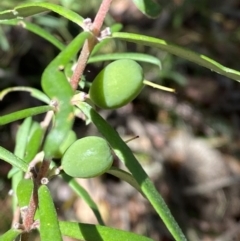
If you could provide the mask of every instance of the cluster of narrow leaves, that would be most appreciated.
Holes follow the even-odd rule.
[[[19,86],[6,89],[0,92],[0,100],[11,91],[27,91],[35,98],[45,103],[46,105],[22,110],[0,117],[0,125],[4,125],[20,119],[25,119],[19,129],[17,134],[14,154],[0,146],[0,159],[10,163],[13,167],[8,175],[12,182],[12,190],[17,194],[13,196],[13,211],[15,212],[18,205],[22,210],[28,206],[27,212],[22,216],[23,223],[15,226],[1,236],[0,240],[10,241],[37,228],[43,241],[50,240],[61,241],[63,235],[82,240],[117,240],[151,240],[150,238],[105,226],[96,205],[86,191],[75,181],[73,177],[86,178],[94,177],[107,172],[127,182],[139,191],[150,202],[165,224],[170,232],[177,241],[186,240],[161,196],[129,148],[119,135],[96,111],[93,104],[101,108],[118,108],[132,101],[141,91],[146,82],[141,67],[136,61],[142,61],[162,67],[160,61],[155,57],[139,53],[117,53],[109,55],[103,55],[97,54],[99,49],[111,39],[123,40],[158,48],[201,65],[235,80],[240,80],[240,72],[228,68],[207,57],[168,43],[160,39],[130,33],[114,32],[114,25],[111,29],[113,34],[96,45],[88,62],[108,61],[115,60],[100,72],[93,82],[88,94],[72,90],[68,80],[72,73],[71,68],[76,60],[76,55],[83,45],[84,41],[94,37],[90,31],[83,31],[66,46],[47,31],[32,23],[27,22],[23,18],[47,11],[53,11],[72,21],[84,29],[84,19],[76,13],[57,5],[46,2],[42,3],[29,3],[21,5],[12,10],[8,10],[0,13],[0,24],[19,25],[47,40],[57,47],[61,51],[58,55],[46,68],[42,75],[41,83],[43,91],[28,87]],[[72,222],[59,222],[51,195],[46,184],[52,175],[56,174],[57,169],[54,165],[53,158],[61,159],[63,173],[60,175],[78,195],[86,201],[93,211],[100,225],[94,225]],[[91,123],[95,125],[102,137],[85,137],[78,140],[72,129],[74,120],[80,114],[84,115],[86,123]],[[156,17],[160,11],[160,7],[155,1],[133,0],[137,7],[145,14],[151,17]],[[129,172],[112,167],[113,153],[125,164]],[[47,113],[45,120],[41,123],[32,120],[32,116],[42,113]],[[54,120],[49,132],[49,115]],[[24,173],[31,174],[31,179],[24,179]],[[32,213],[28,210],[35,204],[35,209]]]

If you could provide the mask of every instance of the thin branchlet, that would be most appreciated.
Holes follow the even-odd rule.
[[[85,68],[90,55],[94,47],[97,43],[97,39],[101,31],[102,26],[107,13],[108,13],[112,0],[103,0],[98,11],[90,29],[90,30],[93,34],[93,36],[86,40],[84,44],[81,52],[75,69],[71,78],[70,83],[73,89],[76,90],[83,74]]]

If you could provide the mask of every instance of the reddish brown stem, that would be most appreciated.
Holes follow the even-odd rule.
[[[88,59],[93,49],[97,42],[96,39],[99,36],[103,22],[110,7],[112,0],[103,0],[96,16],[92,25],[92,30],[91,30],[94,36],[89,39],[86,40],[84,44],[78,60],[77,65],[71,78],[70,83],[73,89],[76,90],[78,86],[78,84],[83,74],[85,68],[87,64]]]
[[[42,178],[47,176],[47,173],[49,169],[50,163],[50,161],[48,160],[44,160],[38,173],[37,176],[33,175],[33,181],[34,185],[33,192],[31,196],[28,208],[25,216],[23,219],[23,224],[25,228],[25,231],[29,232],[32,228],[33,222],[34,224],[34,219],[35,213],[37,209],[38,205],[38,188],[41,184],[41,180]]]
[[[93,23],[93,30],[92,30],[95,36],[98,36],[100,32],[102,26],[107,13],[109,12],[107,11],[109,11],[112,0],[103,0],[98,12],[96,15],[96,16]]]
[[[12,226],[12,227],[17,223],[19,223],[20,219],[20,209],[21,208],[17,207],[13,215]]]
[[[29,239],[29,233],[22,233],[21,236],[21,241],[28,241]]]
[[[73,89],[76,90],[78,86],[78,82],[79,83],[82,76],[85,68],[87,64],[87,62],[91,52],[95,45],[96,40],[93,38],[86,40],[84,44],[75,69],[71,78],[70,83]]]
[[[23,219],[23,224],[25,228],[25,231],[29,232],[31,229],[31,227],[34,222],[34,218],[36,210],[38,206],[38,186],[36,182],[34,180],[34,185],[33,192],[31,196],[29,204],[26,215]]]
[[[49,160],[43,160],[42,165],[41,163],[41,168],[40,168],[37,178],[37,182],[39,186],[41,184],[41,180],[43,177],[47,177],[47,175],[51,161]]]

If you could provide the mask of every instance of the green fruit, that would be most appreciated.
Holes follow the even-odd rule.
[[[141,67],[138,63],[133,60],[129,59],[121,59],[115,61],[111,63],[107,66],[97,75],[92,84],[90,90],[89,95],[94,104],[101,108],[106,109],[113,109],[121,107],[132,101],[141,91],[144,86],[143,79],[143,71]]]
[[[111,166],[113,161],[113,157],[109,146],[107,142],[102,138],[93,136],[89,136],[78,140],[73,143],[66,151],[63,156],[62,161],[62,167],[65,172],[69,175],[73,177],[84,178],[88,178],[100,175],[107,171]]]

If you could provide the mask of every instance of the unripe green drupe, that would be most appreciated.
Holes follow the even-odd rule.
[[[106,109],[113,109],[121,107],[125,105],[130,102],[138,96],[144,86],[143,79],[144,79],[142,67],[135,61],[130,59],[121,59],[113,62],[108,65],[97,75],[92,84],[89,93],[90,98],[94,104],[101,108]]]
[[[113,157],[109,146],[107,142],[102,138],[94,136],[89,136],[80,139],[76,141],[67,149],[62,158],[62,167],[65,172],[69,175],[73,177],[84,178],[88,178],[98,176],[102,174],[108,170],[111,166],[113,161]]]

